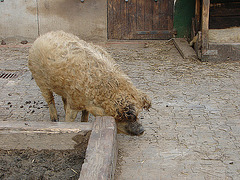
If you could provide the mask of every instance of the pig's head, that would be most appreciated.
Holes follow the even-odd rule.
[[[118,132],[123,133],[129,135],[138,136],[143,134],[145,130],[144,130],[143,126],[139,123],[138,118],[138,114],[144,109],[148,110],[151,106],[151,102],[148,99],[146,95],[143,95],[141,99],[141,103],[133,104],[131,104],[131,103],[122,108],[117,110],[117,115],[115,118],[117,126]]]

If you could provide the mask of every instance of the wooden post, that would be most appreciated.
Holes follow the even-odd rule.
[[[202,55],[203,55],[207,52],[208,48],[209,34],[209,14],[210,0],[202,0],[203,4],[202,2]]]
[[[200,10],[201,12],[200,0],[196,0],[195,5],[195,29],[196,27],[195,31],[197,32],[201,29],[199,29],[200,25]]]
[[[114,179],[114,174],[116,165],[117,155],[116,127],[115,120],[111,117],[102,117],[96,116],[96,120],[93,124],[93,129],[91,134],[86,152],[84,163],[82,167],[79,180],[110,180]]]

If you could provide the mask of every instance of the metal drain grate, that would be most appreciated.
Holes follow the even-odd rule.
[[[0,72],[0,78],[3,79],[13,79],[18,77],[20,73],[14,72]]]

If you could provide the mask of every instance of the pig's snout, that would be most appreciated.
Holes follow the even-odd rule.
[[[144,129],[142,125],[136,121],[134,122],[132,122],[127,125],[126,129],[128,133],[128,134],[138,136],[143,134],[145,130]]]

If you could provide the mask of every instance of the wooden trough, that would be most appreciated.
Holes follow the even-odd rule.
[[[217,38],[217,41],[211,40],[211,34],[215,35],[213,30],[224,31],[230,28],[239,28],[238,31],[240,31],[240,3],[239,0],[196,0],[195,12],[195,16],[192,21],[192,38],[194,43],[195,41],[194,48],[200,60],[205,61],[216,61],[239,60],[240,54],[240,41],[220,41],[221,37]],[[239,38],[240,32],[238,32],[235,39]],[[225,39],[229,36],[228,35],[224,35]],[[218,34],[223,35],[220,31]],[[230,31],[229,35],[232,34]]]
[[[0,126],[0,149],[6,150],[17,149],[30,149],[28,148],[39,150],[45,149],[56,150],[76,149],[84,142],[88,141],[84,162],[80,174],[79,180],[107,180],[114,179],[114,175],[116,163],[117,155],[116,128],[115,122],[112,117],[96,117],[96,121],[92,123],[66,122],[53,122],[9,121],[1,121]]]

